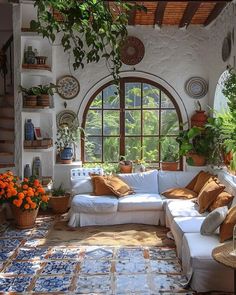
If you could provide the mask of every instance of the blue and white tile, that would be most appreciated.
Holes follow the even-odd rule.
[[[8,223],[3,223],[5,224],[0,224],[0,233],[2,233],[11,225]]]
[[[157,274],[153,274],[152,273],[151,278],[153,284],[154,290],[161,291],[166,291],[173,292],[184,291],[183,285],[187,283],[187,282],[186,278],[180,275],[169,275]]]
[[[47,262],[40,275],[46,275],[63,274],[71,274],[75,272],[76,270],[77,262],[73,261],[51,261]]]
[[[75,294],[90,294],[94,292],[95,294],[99,293],[100,294],[107,294],[107,295],[111,294],[112,286],[112,276],[110,275],[102,275],[86,276],[80,275],[76,280],[75,286],[76,284]]]
[[[43,248],[37,247],[39,248],[22,248],[18,249],[18,253],[15,259],[18,260],[41,260],[45,259],[46,256],[48,251],[48,248]]]
[[[176,253],[175,249],[171,248],[160,248],[156,247],[154,248],[149,248],[149,253],[150,259],[156,260],[157,259],[177,259]]]
[[[112,259],[113,255],[113,250],[112,248],[100,247],[87,247],[85,251],[85,258],[88,259]]]
[[[78,248],[72,248],[66,247],[68,248],[56,247],[52,247],[52,249],[49,258],[52,259],[78,259],[81,251],[81,249],[77,247]]]
[[[111,270],[111,261],[109,260],[90,260],[86,259],[82,261],[80,269],[80,273],[87,274],[106,274],[110,272]]]
[[[142,273],[147,272],[148,268],[148,265],[146,260],[138,260],[134,259],[136,260],[127,260],[117,261],[115,265],[115,269],[117,273]]]
[[[49,231],[48,229],[40,229],[34,228],[36,229],[33,229],[31,237],[34,238],[45,238],[47,235]]]
[[[69,292],[70,285],[71,283],[72,277],[68,276],[48,276],[46,277],[38,277],[35,283],[35,285],[33,291],[36,292],[43,292],[48,293],[46,292],[51,292],[55,294],[55,292]]]
[[[30,284],[32,280],[32,277],[31,277],[27,276],[29,277],[0,277],[0,292],[20,292],[20,293],[24,292],[24,295],[26,290]]]
[[[172,273],[174,274],[179,273],[177,274],[181,273],[181,269],[180,265],[177,260],[151,260],[150,263],[151,270],[152,272],[165,273]]]
[[[0,251],[5,248],[9,247],[10,248],[15,248],[19,246],[21,242],[22,241],[20,241],[16,239],[0,239]]]
[[[120,260],[125,259],[140,259],[138,260],[144,259],[144,250],[141,248],[120,248],[117,250],[116,257],[116,258]]]
[[[29,239],[28,238],[24,244],[24,247],[31,247],[29,248],[33,247],[37,247],[42,245],[46,242],[45,241],[44,239],[30,238]]]
[[[0,261],[4,261],[8,259],[10,257],[15,253],[15,248],[4,248],[0,249]]]
[[[30,236],[32,232],[32,229],[19,230],[10,228],[9,228],[3,233],[2,237],[7,238],[17,238],[21,239],[26,238]]]
[[[139,292],[143,294],[145,292],[149,292],[150,290],[148,283],[148,275],[144,274],[134,274],[130,275],[117,275],[115,279],[116,294],[120,294],[118,295],[130,293]]]
[[[14,261],[10,263],[3,272],[6,274],[13,275],[34,275],[38,271],[41,266],[39,262],[34,262],[18,261]]]

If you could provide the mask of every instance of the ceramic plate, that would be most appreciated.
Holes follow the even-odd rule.
[[[73,111],[65,110],[66,111],[62,111],[56,115],[57,126],[58,128],[62,126],[62,125],[66,125],[70,128],[74,127],[76,125],[77,119],[77,115]]]
[[[192,77],[186,82],[185,87],[186,93],[191,97],[197,99],[201,98],[205,96],[208,90],[208,85],[206,81],[203,78],[199,77]]]
[[[80,87],[79,83],[75,77],[71,76],[64,76],[57,80],[58,91],[57,89],[59,95],[63,98],[66,99],[72,99],[78,95],[80,88]]]
[[[144,57],[145,49],[144,44],[139,39],[135,37],[129,36],[126,40],[124,44],[121,49],[121,59],[124,64],[129,65],[135,65],[139,63],[143,58]]]

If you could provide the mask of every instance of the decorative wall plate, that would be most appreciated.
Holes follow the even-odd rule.
[[[67,127],[72,128],[76,125],[77,121],[77,115],[73,111],[67,110],[63,110],[65,111],[62,111],[56,115],[57,126],[58,128],[64,125],[69,126]]]
[[[121,49],[121,60],[124,64],[129,65],[135,65],[139,63],[143,58],[144,57],[145,49],[144,45],[141,40],[135,37],[131,36],[128,36],[126,40]]]
[[[192,77],[186,82],[185,87],[186,93],[191,97],[197,99],[201,98],[205,96],[208,90],[208,85],[206,81],[203,78],[199,77]]]
[[[224,62],[228,60],[230,56],[231,52],[231,34],[228,34],[228,36],[224,38],[222,46],[222,59]]]
[[[80,86],[78,81],[75,77],[67,75],[68,76],[64,76],[58,79],[57,84],[58,88],[57,89],[58,94],[63,98],[66,99],[72,99],[77,96],[80,90]]]

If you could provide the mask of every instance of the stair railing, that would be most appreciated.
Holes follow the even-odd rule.
[[[13,54],[12,56],[13,48],[13,35],[11,35],[4,45],[2,47],[0,50],[0,75],[2,76],[3,80],[3,86],[4,94],[7,94],[7,75],[9,74],[10,81],[10,85],[13,85],[13,59],[12,61]],[[8,61],[9,59],[9,63]]]

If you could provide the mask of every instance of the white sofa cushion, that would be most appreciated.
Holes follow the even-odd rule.
[[[81,179],[71,179],[71,191],[73,195],[80,194],[88,193],[92,193],[93,191],[93,187],[92,182],[90,176],[89,178]]]
[[[191,277],[191,287],[195,290],[199,292],[204,292],[212,290],[222,291],[227,292],[233,292],[233,270],[215,261],[212,257],[212,250],[216,247],[220,245],[219,240],[219,236],[215,234],[210,236],[203,236],[199,233],[186,233],[183,238],[182,251],[182,264],[184,275],[185,273],[190,280]]]
[[[116,212],[118,208],[118,199],[114,196],[97,196],[82,194],[84,195],[75,195],[72,200],[71,207],[73,208],[73,212],[94,213],[107,213]]]
[[[178,187],[184,187],[196,176],[197,172],[192,172],[174,171],[159,171],[158,180],[159,178],[158,184],[159,182],[159,192],[161,193],[167,190],[168,189]]]
[[[122,179],[132,188],[135,193],[159,193],[158,186],[158,171],[156,170],[146,172],[138,173],[122,174],[118,174],[121,179]]]
[[[176,243],[177,253],[178,256],[181,260],[182,256],[182,243],[183,235],[186,233],[199,233],[201,226],[204,221],[205,217],[177,217],[175,218],[174,218],[171,224],[171,231],[174,237]]]
[[[118,199],[118,211],[134,211],[153,210],[163,210],[163,202],[161,197],[159,194],[143,193],[137,193],[131,195],[125,196]]]
[[[170,227],[174,217],[202,217],[207,216],[207,212],[200,214],[198,211],[198,205],[192,201],[190,200],[167,200],[166,203],[166,222],[168,227]]]

